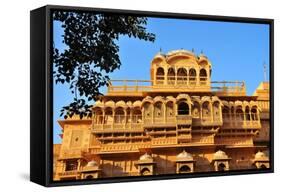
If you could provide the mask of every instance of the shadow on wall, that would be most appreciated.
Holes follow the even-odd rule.
[[[214,171],[214,168],[210,161],[206,158],[198,155],[197,155],[193,156],[193,157],[195,161],[195,167],[194,172],[203,172]]]

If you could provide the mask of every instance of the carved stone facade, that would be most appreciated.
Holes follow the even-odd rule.
[[[75,117],[58,121],[63,130],[61,146],[55,152],[54,180],[89,179],[112,177],[146,175],[173,174],[187,174],[193,172],[224,171],[270,167],[268,154],[269,136],[269,86],[268,82],[263,82],[252,96],[246,95],[246,88],[244,82],[211,81],[212,65],[206,56],[202,55],[197,56],[192,52],[184,50],[176,50],[166,54],[158,53],[151,62],[151,79],[142,81],[134,80],[122,80],[115,85],[116,81],[111,81],[108,87],[108,93],[95,102],[92,109],[93,113],[92,119],[80,119]]]

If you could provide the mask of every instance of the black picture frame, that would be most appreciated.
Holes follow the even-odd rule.
[[[179,13],[155,12],[132,10],[102,9],[98,8],[78,7],[50,5],[49,5],[30,11],[30,75],[30,127],[30,180],[44,186],[59,186],[72,185],[108,183],[140,181],[185,178],[204,177],[248,174],[265,173],[274,173],[274,19],[268,19],[209,15],[203,15]],[[78,11],[87,12],[95,11],[105,13],[128,14],[138,16],[146,16],[170,18],[181,18],[197,20],[234,22],[247,23],[268,24],[270,28],[270,117],[270,168],[261,170],[248,170],[230,171],[222,173],[215,172],[186,174],[182,175],[162,175],[130,177],[108,178],[93,180],[61,181],[57,182],[52,180],[53,160],[53,108],[53,96],[52,61],[52,29],[51,14],[52,10]]]

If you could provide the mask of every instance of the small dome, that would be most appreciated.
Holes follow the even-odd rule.
[[[145,153],[145,154],[141,156],[139,160],[143,161],[144,160],[152,160],[153,159],[149,154]]]
[[[184,150],[179,154],[177,156],[178,161],[179,160],[184,159],[189,160],[193,160],[193,158],[192,154],[188,153]]]
[[[115,106],[115,102],[111,100],[109,102],[108,100],[105,104],[107,108],[108,107],[114,108]]]
[[[182,49],[178,49],[180,50],[173,50],[167,53],[166,55],[169,56],[177,54],[184,54],[194,56],[194,53],[191,51],[186,50]]]
[[[122,100],[121,100],[116,103],[116,107],[121,107],[126,108],[127,106],[127,104]]]
[[[94,107],[95,109],[95,107],[99,107],[103,108],[104,107],[104,103],[99,100],[95,102]]]
[[[268,156],[263,152],[260,151],[256,153],[255,156],[255,160],[268,160]]]
[[[219,150],[214,154],[213,158],[214,160],[219,159],[228,159],[228,157],[224,151],[220,150]]]
[[[92,160],[88,162],[86,166],[87,167],[89,167],[98,166],[97,162],[93,160]]]
[[[140,100],[135,101],[133,103],[133,107],[141,107],[142,103]]]

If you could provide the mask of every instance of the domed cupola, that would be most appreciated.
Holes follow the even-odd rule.
[[[193,158],[192,154],[189,153],[184,150],[176,156],[176,165],[177,173],[185,173],[194,172],[194,164],[195,162]]]
[[[92,160],[88,162],[86,166],[87,167],[91,167],[98,166],[98,163],[96,161]]]
[[[99,164],[94,160],[90,160],[92,161],[87,162],[86,166],[85,166],[80,170],[81,174],[81,178],[84,179],[94,179],[99,177],[100,176],[100,172],[101,170],[99,168]]]
[[[152,156],[147,153],[143,154],[145,155],[140,156],[139,160],[142,161],[146,161],[153,160],[153,158],[151,157]]]
[[[212,162],[214,166],[215,171],[228,171],[229,169],[229,161],[231,160],[225,152],[221,150],[218,150],[218,151],[214,153]]]
[[[218,150],[213,156],[213,160],[220,160],[229,159],[225,152],[221,150]]]
[[[177,158],[178,161],[193,161],[193,156],[189,153],[187,153],[184,149],[182,152],[178,154],[176,158]]]
[[[142,176],[149,175],[153,175],[154,173],[155,162],[153,162],[153,157],[147,153],[146,153],[142,155],[141,155],[138,162],[136,164],[138,167],[139,175],[144,175]]]
[[[267,154],[264,152],[260,151],[255,154],[254,164],[258,169],[262,169],[269,168],[270,164],[269,163],[269,158]]]

